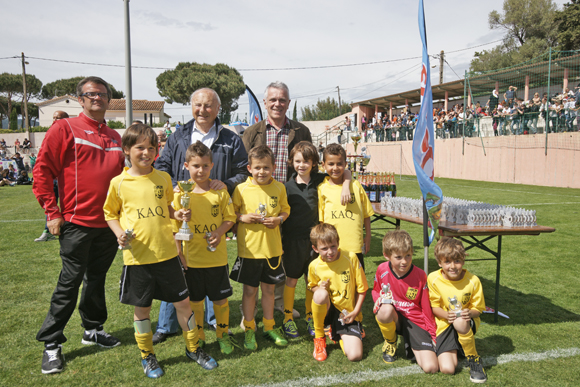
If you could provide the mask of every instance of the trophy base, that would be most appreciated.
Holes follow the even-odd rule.
[[[183,232],[179,231],[181,232],[176,233],[174,239],[177,240],[185,241],[189,241],[193,239],[193,234],[191,233],[187,233]]]
[[[394,300],[390,299],[383,299],[382,301],[381,299],[381,304],[392,304],[392,301]]]

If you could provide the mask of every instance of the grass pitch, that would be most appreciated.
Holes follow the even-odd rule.
[[[258,329],[258,352],[238,350],[228,357],[221,354],[213,332],[206,330],[207,350],[220,364],[218,369],[208,372],[186,359],[182,336],[172,337],[156,347],[157,356],[167,375],[158,380],[147,380],[142,371],[132,329],[132,308],[118,302],[118,285],[122,264],[120,253],[114,262],[107,279],[107,296],[109,316],[105,329],[122,340],[122,346],[109,350],[81,344],[82,330],[78,313],[74,313],[65,331],[69,341],[62,346],[67,366],[62,374],[42,375],[40,368],[43,346],[35,340],[35,335],[45,317],[61,266],[58,241],[38,243],[33,241],[44,229],[44,215],[28,186],[0,187],[0,278],[3,286],[0,295],[0,385],[91,386],[145,385],[206,386],[266,385],[293,386],[327,385],[396,386],[421,385],[462,386],[470,384],[468,368],[459,368],[454,376],[423,374],[410,362],[401,358],[388,367],[381,359],[382,338],[372,314],[370,290],[363,308],[365,333],[363,361],[356,363],[347,362],[338,345],[328,345],[329,358],[321,364],[312,358],[313,345],[303,320],[297,322],[299,330],[304,335],[285,348],[279,348],[261,338],[261,322]],[[499,310],[511,317],[493,324],[493,315],[483,315],[481,327],[476,336],[477,350],[484,359],[488,376],[487,385],[558,386],[577,386],[580,366],[580,253],[577,221],[579,214],[580,190],[445,179],[437,179],[444,195],[536,210],[539,224],[557,228],[555,233],[536,236],[507,236],[503,238]],[[496,263],[492,261],[466,262],[466,268],[477,275],[482,281],[487,305],[493,307]],[[374,222],[371,253],[366,257],[367,279],[371,285],[377,265],[383,262],[380,242],[384,233],[393,227],[383,222]],[[243,342],[243,333],[239,326],[240,317],[241,286],[234,282],[234,295],[230,298],[231,326],[238,342]],[[423,269],[422,231],[420,226],[403,222],[402,227],[411,233],[415,246],[414,263]],[[399,196],[419,197],[419,189],[414,177],[404,177],[397,182]],[[296,293],[296,309],[304,315],[304,282],[300,279]],[[489,258],[484,251],[471,249],[469,258]],[[235,257],[235,242],[228,242],[230,265]],[[155,301],[151,318],[155,327],[159,302]],[[429,271],[438,267],[430,248]],[[277,325],[282,323],[282,314],[275,313]],[[498,242],[491,240],[488,244],[494,250]],[[402,342],[396,355],[403,356]],[[262,321],[260,311],[256,321]]]

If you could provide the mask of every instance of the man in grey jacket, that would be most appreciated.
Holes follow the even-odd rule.
[[[248,175],[247,165],[248,161],[247,153],[243,143],[237,134],[221,125],[217,117],[221,104],[219,96],[213,89],[203,88],[195,91],[191,97],[193,119],[177,130],[168,139],[162,154],[155,163],[155,168],[168,173],[172,179],[173,186],[176,187],[178,181],[190,179],[189,172],[184,166],[185,154],[188,147],[199,140],[211,149],[214,165],[210,174],[212,189],[222,189],[226,187],[230,195],[238,184],[246,180]],[[171,303],[162,302],[156,332],[153,338],[154,344],[162,342],[169,336],[177,333],[178,325],[174,307]],[[206,302],[206,320],[208,324],[212,324],[213,308],[212,302]]]

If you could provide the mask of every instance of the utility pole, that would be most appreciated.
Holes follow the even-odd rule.
[[[341,104],[340,91],[339,86],[337,86],[338,96],[339,111],[339,115],[343,114],[341,112]]]
[[[29,62],[25,62],[25,57],[23,51],[22,54],[22,65],[23,87],[23,91],[24,99],[23,97],[25,116],[25,117],[26,138],[30,138],[29,129],[29,121],[28,117],[27,100],[27,90],[25,66]]]
[[[440,55],[439,74],[439,84],[442,84],[443,82],[443,78],[444,60],[444,52],[445,51],[441,50]]]
[[[126,126],[131,125],[133,121],[132,102],[132,79],[131,56],[130,31],[130,25],[129,0],[123,0],[125,5],[124,9],[125,23],[125,61],[126,91]]]

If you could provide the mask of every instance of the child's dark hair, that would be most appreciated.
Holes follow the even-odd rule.
[[[158,139],[157,135],[151,127],[147,125],[143,124],[133,124],[127,128],[122,137],[122,147],[124,152],[129,150],[138,142],[140,137],[144,136],[157,151],[158,147]],[[126,159],[130,161],[129,153],[125,153]]]
[[[305,141],[298,142],[291,151],[289,155],[288,165],[293,168],[293,161],[296,153],[301,153],[304,160],[307,161],[311,161],[313,166],[313,170],[317,170],[319,161],[319,157],[318,152],[315,147],[311,142]]]
[[[449,260],[454,261],[456,260],[465,261],[466,253],[463,245],[461,241],[453,238],[446,237],[442,237],[438,242],[434,249],[434,253],[438,263]]]
[[[259,145],[251,149],[248,155],[248,163],[251,167],[252,161],[252,159],[256,159],[258,160],[266,158],[269,158],[273,166],[274,164],[275,166],[275,160],[274,155],[271,149],[266,145]]]
[[[341,156],[344,162],[346,163],[346,153],[343,147],[336,143],[334,143],[329,145],[324,149],[323,156],[323,161],[326,161],[327,156],[331,155],[336,156]]]
[[[200,141],[198,141],[195,143],[190,145],[187,149],[185,157],[185,161],[188,162],[194,157],[202,157],[209,156],[211,162],[213,162],[212,152],[207,146]]]
[[[311,230],[310,237],[311,244],[317,247],[319,242],[327,244],[334,242],[339,243],[339,237],[338,233],[336,229],[333,225],[326,223],[319,223]]]
[[[396,230],[387,233],[384,237],[382,243],[383,250],[383,254],[390,257],[394,253],[406,253],[410,251],[413,253],[413,244],[412,239],[408,232],[403,230]]]

